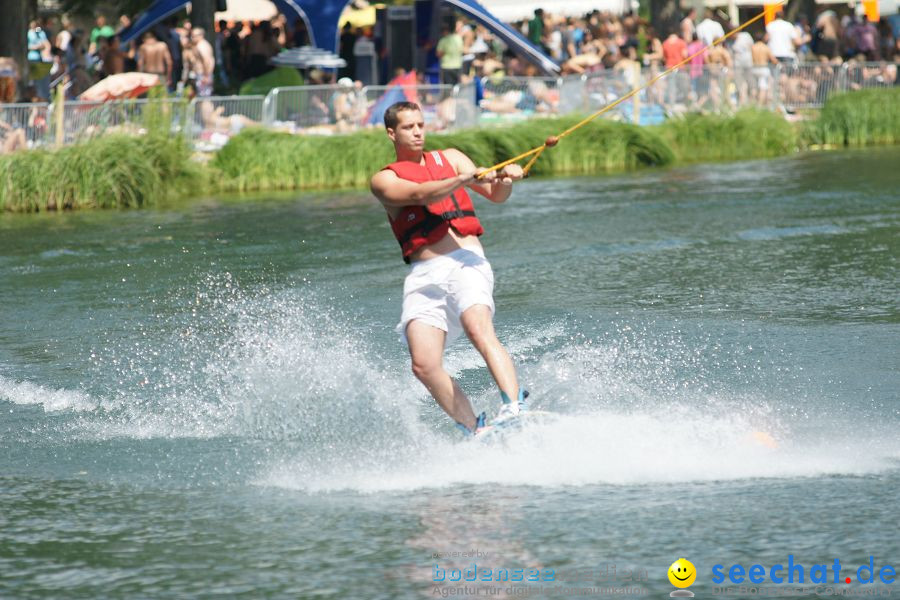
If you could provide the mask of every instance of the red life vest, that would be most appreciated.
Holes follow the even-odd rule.
[[[451,195],[425,206],[403,206],[396,218],[389,217],[391,227],[401,247],[405,263],[411,262],[409,258],[418,248],[438,242],[445,236],[451,226],[461,235],[482,235],[484,231],[475,213],[471,199],[464,188],[459,188]],[[425,165],[407,161],[394,162],[385,168],[393,171],[402,179],[419,183],[456,177],[457,173],[445,156],[439,151],[424,153]]]

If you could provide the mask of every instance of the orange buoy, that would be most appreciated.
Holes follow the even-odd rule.
[[[759,445],[770,449],[774,449],[778,448],[778,444],[772,436],[766,432],[762,431],[753,431],[750,437],[753,442]]]

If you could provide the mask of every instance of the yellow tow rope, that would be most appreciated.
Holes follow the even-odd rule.
[[[643,85],[634,89],[556,136],[549,136],[542,145],[521,154],[491,167],[479,174],[479,178],[490,172],[496,171],[530,156],[532,157],[523,169],[526,176],[532,166],[544,150],[555,145],[562,139],[606,112],[624,102],[655,83],[667,75],[681,67],[710,48],[718,45],[736,33],[744,29],[753,23],[763,18],[766,14],[765,10],[718,38],[710,45],[691,55],[659,74]],[[771,3],[770,11],[774,7],[783,5],[786,0]]]

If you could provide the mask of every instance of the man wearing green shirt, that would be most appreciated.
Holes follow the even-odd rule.
[[[104,37],[109,38],[116,34],[115,33],[114,29],[106,23],[105,16],[99,15],[96,20],[96,26],[91,30],[89,49],[88,51],[90,55],[97,55],[99,48],[99,38]]]
[[[441,84],[454,85],[459,83],[463,60],[463,52],[464,46],[462,37],[457,33],[451,30],[449,26],[445,24],[442,29],[442,36],[437,45],[436,50],[436,54],[440,60],[441,74]]]
[[[534,10],[534,17],[529,21],[528,30],[528,38],[531,43],[538,48],[543,48],[544,21],[543,18],[544,13],[542,8],[538,8]]]

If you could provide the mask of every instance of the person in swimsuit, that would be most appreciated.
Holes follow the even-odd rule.
[[[171,86],[172,82],[172,76],[173,64],[171,55],[166,44],[158,38],[153,31],[148,31],[144,34],[143,42],[138,51],[138,71],[159,75],[165,82],[167,86]]]
[[[470,158],[456,149],[425,152],[424,117],[419,105],[408,102],[400,102],[389,107],[384,116],[386,132],[394,145],[397,160],[376,173],[370,181],[371,190],[386,210],[394,234],[401,246],[404,260],[412,266],[404,284],[402,315],[397,329],[407,342],[411,356],[413,373],[425,386],[445,412],[469,435],[485,426],[485,413],[476,416],[468,398],[443,367],[444,348],[464,332],[484,359],[500,391],[502,403],[497,420],[517,414],[523,409],[527,393],[520,388],[512,360],[494,331],[493,273],[478,237],[483,231],[465,187],[473,190],[494,203],[504,203],[510,196],[513,182],[525,175],[519,165],[509,165],[498,173],[476,168]]]

